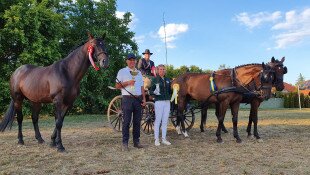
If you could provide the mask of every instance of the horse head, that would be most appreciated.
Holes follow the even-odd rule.
[[[273,84],[273,83],[275,80],[275,72],[268,64],[264,64],[264,62],[263,61],[262,66],[263,68],[260,74],[260,78],[261,84],[260,88],[259,88],[262,94],[262,97],[266,100],[270,98],[271,96],[271,91]]]
[[[109,59],[107,53],[104,41],[105,35],[101,38],[94,38],[89,32],[88,35],[89,36],[88,43],[88,48],[89,58],[91,63],[96,70],[100,69],[98,68],[97,68],[93,62],[99,62],[100,67],[105,68],[107,68],[109,63]]]
[[[284,73],[285,75],[288,71],[287,67],[283,65],[284,60],[285,62],[285,57],[284,57],[280,60],[278,60],[273,57],[271,58],[271,62],[267,63],[271,68],[272,70],[273,68],[275,78],[273,84],[274,88],[275,86],[277,91],[282,91],[284,89],[284,85],[283,81]]]

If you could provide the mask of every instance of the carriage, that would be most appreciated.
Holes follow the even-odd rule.
[[[154,132],[154,127],[155,115],[154,106],[155,104],[152,95],[150,95],[148,88],[144,88],[146,89],[146,100],[147,98],[146,104],[142,111],[141,126],[141,130],[144,134],[149,135],[153,134]],[[122,99],[122,95],[118,95],[113,98],[110,102],[108,107],[107,114],[109,124],[114,131],[118,132],[122,131],[122,121],[123,113],[121,105]],[[194,109],[190,107],[190,105],[189,104],[187,111],[184,113],[186,129],[187,131],[191,129],[193,127],[195,120],[195,116]],[[169,118],[174,127],[178,126],[177,125],[177,108],[172,105],[171,106],[170,114]],[[117,90],[116,88],[109,86],[109,88],[113,90]]]

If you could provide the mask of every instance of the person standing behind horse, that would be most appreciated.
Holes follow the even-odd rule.
[[[170,110],[170,99],[171,89],[170,87],[171,83],[170,79],[165,77],[166,71],[165,66],[161,64],[157,67],[158,76],[153,78],[152,81],[150,90],[155,94],[155,118],[154,131],[155,145],[158,146],[160,145],[159,137],[159,133],[160,125],[161,123],[162,133],[162,143],[166,145],[171,145],[171,143],[166,139],[167,127]]]
[[[123,143],[122,148],[123,151],[129,151],[128,145],[129,137],[129,130],[132,116],[133,118],[133,141],[134,147],[139,148],[144,148],[140,143],[140,127],[142,111],[142,106],[145,106],[146,101],[145,97],[145,93],[143,85],[142,75],[140,71],[135,68],[136,62],[136,56],[133,54],[128,54],[126,59],[127,67],[126,67],[118,71],[115,88],[121,89],[122,97],[122,107],[123,115],[122,136],[123,134],[122,143]]]

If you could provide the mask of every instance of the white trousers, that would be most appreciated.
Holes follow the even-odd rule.
[[[154,140],[159,139],[159,133],[160,125],[161,123],[162,133],[162,139],[166,139],[167,128],[169,115],[170,113],[170,101],[168,100],[164,100],[166,101],[156,101],[155,104],[155,116],[154,133],[154,137],[156,139]]]

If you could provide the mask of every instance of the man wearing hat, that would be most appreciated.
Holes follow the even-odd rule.
[[[142,106],[145,106],[146,99],[145,98],[145,92],[143,87],[143,83],[142,76],[141,72],[135,68],[136,62],[136,56],[133,54],[128,54],[126,58],[127,67],[120,69],[117,75],[115,88],[121,89],[122,97],[122,108],[123,114],[122,133],[123,137],[121,142],[123,143],[122,148],[123,151],[129,151],[128,147],[129,135],[129,131],[131,120],[132,118],[133,124],[133,141],[134,147],[139,148],[144,148],[140,143],[140,127],[142,110]]]
[[[151,53],[149,49],[146,49],[145,52],[142,53],[144,57],[145,58],[140,59],[138,63],[138,68],[142,73],[144,75],[151,76],[155,76],[153,75],[152,74],[152,67],[154,70],[155,66],[154,63],[151,59],[150,61],[150,56],[154,53]]]

